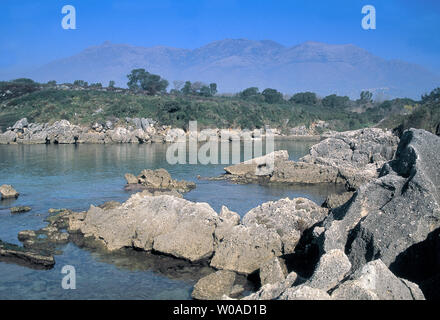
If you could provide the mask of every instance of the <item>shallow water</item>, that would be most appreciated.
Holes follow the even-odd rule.
[[[48,216],[48,208],[66,208],[74,210],[86,210],[91,204],[98,205],[110,200],[125,201],[132,194],[123,190],[125,182],[124,174],[128,172],[137,174],[144,169],[166,168],[175,179],[183,179],[196,182],[197,188],[183,196],[188,200],[208,203],[218,212],[223,204],[242,215],[259,204],[285,197],[306,197],[320,204],[329,193],[338,191],[335,186],[269,186],[233,184],[227,181],[214,181],[198,180],[196,176],[208,177],[223,174],[225,165],[169,165],[166,161],[166,145],[157,144],[147,145],[66,145],[0,146],[0,184],[12,184],[20,193],[19,199],[0,202],[0,239],[6,242],[20,244],[16,237],[19,231],[27,229],[38,229],[45,226],[44,218]],[[12,264],[0,262],[0,299],[189,299],[196,278],[184,267],[179,267],[183,274],[170,273],[164,268],[159,267],[165,258],[152,257],[142,253],[132,253],[122,256],[104,256],[79,248],[72,243],[61,247],[62,254],[55,256],[56,262],[55,268],[47,271],[35,270]],[[306,153],[313,142],[281,141],[275,144],[275,150],[288,149],[291,160],[297,160]],[[61,288],[61,270],[64,265],[76,266],[77,290],[65,290]],[[33,211],[18,215],[10,215],[9,207],[28,204]],[[206,271],[202,267],[198,276]]]

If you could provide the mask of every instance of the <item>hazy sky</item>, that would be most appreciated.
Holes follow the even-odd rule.
[[[318,41],[335,44],[352,43],[384,58],[397,59],[418,63],[440,75],[440,0],[382,0],[378,1],[366,0],[301,1],[287,0],[155,0],[114,0],[110,1],[88,0],[0,0],[0,72],[23,69],[75,54],[89,46],[96,45],[108,40],[115,43],[124,43],[142,46],[163,45],[184,48],[195,48],[216,40],[228,38],[244,38],[256,40],[271,39],[288,47],[306,41]],[[366,31],[361,28],[361,8],[368,4],[375,5],[377,12],[377,29]],[[76,8],[77,30],[65,30],[61,28],[62,13],[61,8],[68,3]]]

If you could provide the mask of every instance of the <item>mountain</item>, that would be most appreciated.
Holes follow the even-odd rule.
[[[127,81],[126,76],[133,68],[144,68],[153,73],[159,74],[170,81],[177,80],[203,81],[207,83],[217,82],[220,92],[234,92],[253,86],[263,89],[268,87],[275,88],[285,93],[292,93],[302,91],[313,91],[323,95],[335,93],[352,97],[358,97],[361,90],[368,90],[391,97],[400,96],[418,98],[423,94],[440,85],[440,77],[417,65],[395,60],[386,60],[374,55],[363,49],[350,44],[338,45],[315,42],[307,42],[291,47],[286,47],[273,41],[255,41],[243,39],[228,39],[214,42],[193,50],[159,46],[146,48],[108,42],[88,48],[76,55],[49,63],[26,75],[38,81],[56,80],[60,82],[71,82],[78,79],[106,84],[111,80],[115,80],[118,86],[125,86]]]

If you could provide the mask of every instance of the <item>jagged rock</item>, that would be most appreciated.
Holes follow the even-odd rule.
[[[320,236],[319,242],[323,251],[328,251],[335,248],[346,251],[355,270],[371,260],[380,258],[388,267],[410,247],[427,239],[428,235],[440,227],[440,195],[437,187],[440,183],[440,174],[438,170],[440,163],[438,156],[440,152],[440,138],[423,130],[412,129],[403,134],[399,147],[396,154],[396,159],[383,167],[381,177],[360,188],[348,204],[332,212],[323,224],[326,231]],[[398,269],[397,264],[393,267]]]
[[[301,286],[290,288],[284,291],[282,295],[280,296],[280,300],[331,300],[330,295],[325,291],[320,289],[312,288],[306,285],[301,285]]]
[[[337,250],[332,250],[322,256],[311,278],[306,282],[309,287],[321,289],[327,291],[335,287],[349,272],[351,268],[351,264],[348,258],[343,251],[335,249]]]
[[[0,187],[0,191],[1,199],[7,199],[14,198],[18,198],[19,194],[11,185],[3,185],[1,186]]]
[[[264,285],[256,292],[250,295],[243,298],[242,300],[273,300],[279,298],[282,293],[287,289],[291,287],[295,282],[299,276],[294,272],[290,272],[287,276],[283,281],[275,283],[269,283]]]
[[[289,156],[287,150],[283,150],[279,151],[276,151],[261,157],[251,159],[235,165],[227,167],[224,169],[227,173],[231,175],[244,176],[250,175],[251,176],[263,176],[268,175],[272,173],[274,169],[275,162],[288,160]]]
[[[125,177],[127,181],[128,185],[125,189],[132,189],[137,187],[149,190],[164,191],[168,191],[175,190],[179,192],[187,192],[195,188],[195,184],[192,182],[188,182],[184,180],[180,181],[174,180],[168,172],[164,169],[158,169],[156,170],[143,170],[140,175],[136,177],[131,174],[126,174]]]
[[[31,211],[31,208],[27,206],[17,206],[19,207],[14,207],[10,208],[11,215],[12,214],[14,214],[23,213]]]
[[[386,266],[381,260],[376,260],[366,264],[351,277],[351,279],[341,284],[332,294],[332,299],[348,300],[346,299],[355,300],[424,300],[423,294],[420,290],[417,285],[406,280],[397,278]]]
[[[194,287],[192,294],[192,298],[199,300],[216,300],[221,299],[223,295],[230,295],[236,278],[236,274],[234,272],[222,270],[220,270],[199,280]]]
[[[219,216],[219,222],[216,227],[214,235],[216,248],[220,242],[223,241],[224,237],[230,232],[232,231],[233,227],[234,227],[240,224],[241,217],[235,212],[229,210],[226,206],[222,206]]]
[[[79,137],[82,130],[79,126],[74,125],[70,124],[70,122],[66,120],[61,120],[56,122],[50,126],[46,129],[47,134],[47,138],[51,143],[66,144],[72,144],[76,143]]]
[[[184,130],[177,128],[173,128],[175,129],[170,129],[168,130],[164,139],[165,142],[170,143],[183,141],[184,142],[186,138],[186,135]]]
[[[134,175],[130,173],[126,173],[125,176],[124,176],[127,182],[127,184],[137,184],[138,182],[138,178]]]
[[[197,261],[209,258],[214,252],[214,231],[219,219],[217,214],[207,203],[195,203],[171,196],[147,196],[140,193],[134,195],[119,207],[107,210],[92,206],[86,214],[69,217],[69,230],[78,230],[86,237],[91,237],[102,243],[109,250],[115,250],[127,247],[131,247],[148,251],[153,250],[192,261]]]
[[[12,129],[15,130],[23,130],[23,129],[28,127],[29,123],[27,119],[28,118],[24,118],[20,120],[19,120],[13,125]]]
[[[255,225],[249,226],[239,225],[231,228],[230,232],[226,233],[221,242],[217,246],[214,256],[211,261],[210,265],[215,268],[234,271],[243,274],[249,274],[259,269],[262,264],[273,259],[273,258],[282,254],[282,244],[279,235],[274,231],[266,228],[260,225]]]
[[[287,268],[284,261],[280,258],[275,258],[272,260],[267,262],[261,266],[259,271],[260,279],[262,285],[269,284],[273,284],[284,281],[287,275]]]
[[[341,194],[332,194],[328,196],[322,206],[329,209],[333,209],[339,207],[344,204],[349,200],[351,199],[354,193],[355,192],[345,192]]]
[[[16,142],[17,138],[17,133],[16,133],[13,131],[7,131],[4,133],[0,133],[0,144],[11,144]]]
[[[292,253],[300,239],[303,232],[318,222],[322,221],[328,214],[328,210],[317,205],[314,202],[304,198],[300,198],[292,199],[287,198],[272,202],[267,202],[249,211],[243,218],[243,225],[250,226],[254,224],[263,226],[274,231],[279,235],[283,245],[283,253],[286,254]]]
[[[41,269],[51,269],[55,265],[55,261],[53,256],[41,254],[13,244],[9,244],[4,242],[0,240],[0,260],[9,262],[9,261],[18,263],[27,266],[34,268]]]

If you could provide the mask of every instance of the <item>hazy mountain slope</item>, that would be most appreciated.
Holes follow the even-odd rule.
[[[126,84],[126,76],[132,69],[142,67],[153,73],[160,74],[171,82],[175,80],[185,80],[211,82],[218,82],[220,92],[235,92],[251,86],[257,86],[261,89],[272,87],[287,93],[308,90],[323,95],[335,93],[356,97],[363,89],[382,90],[391,96],[405,96],[418,98],[422,94],[440,85],[440,78],[420,66],[400,61],[387,61],[353,45],[334,45],[315,42],[308,42],[288,48],[272,41],[254,41],[243,39],[228,39],[208,44],[200,48],[192,50],[163,47],[155,47],[147,48],[116,44],[106,42],[101,45],[88,48],[76,55],[50,63],[29,74],[33,78],[40,81],[56,80],[60,82],[70,82],[77,79],[107,84],[109,80],[115,80],[120,87]]]

